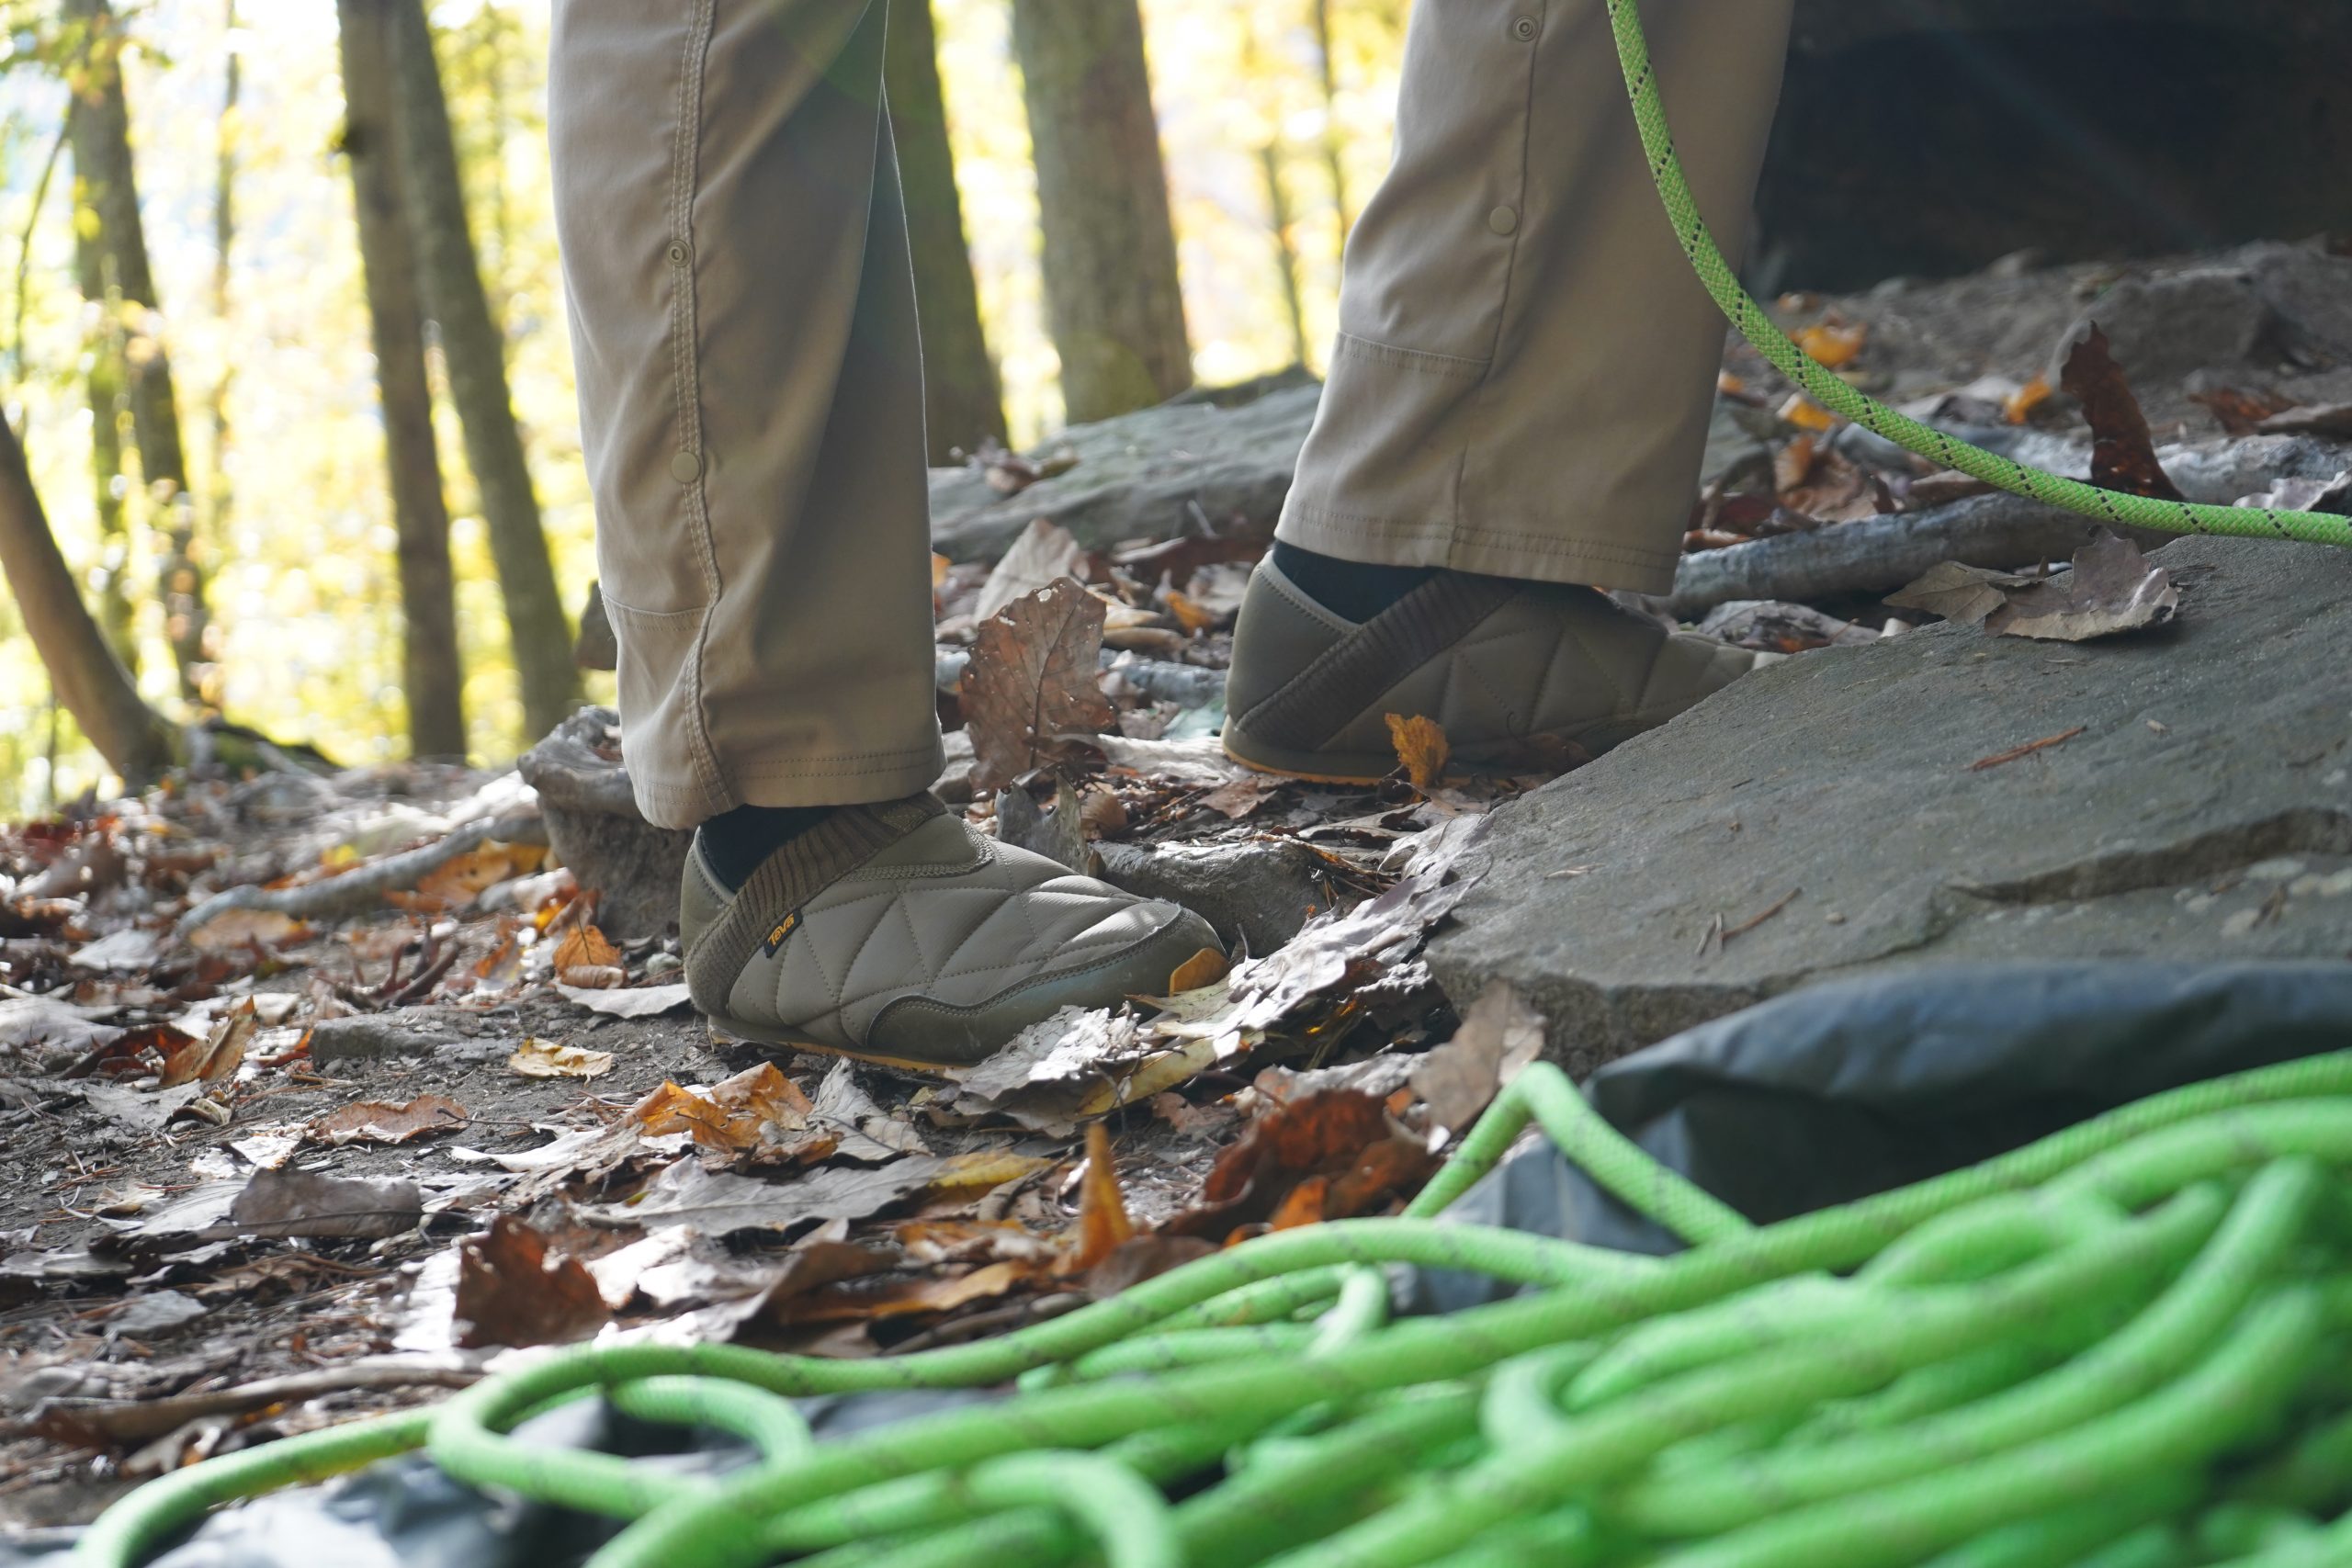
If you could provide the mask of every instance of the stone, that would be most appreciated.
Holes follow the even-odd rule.
[[[2052,385],[2061,384],[2065,358],[2077,340],[2095,324],[2107,335],[2112,357],[2133,385],[2177,382],[2201,369],[2278,362],[2283,324],[2250,271],[2231,267],[2203,267],[2120,280],[2091,301],[2055,348],[2043,371]]]
[[[678,922],[681,879],[693,833],[651,826],[637,807],[617,749],[618,716],[611,708],[587,706],[568,718],[516,762],[522,776],[537,793],[554,859],[571,869],[580,887],[597,893],[596,923],[608,935],[622,941],[663,934]]]
[[[1065,451],[1078,459],[1066,470],[1006,496],[991,487],[983,474],[972,468],[934,468],[930,490],[933,547],[953,560],[994,559],[1037,519],[1059,525],[1087,549],[1099,551],[1125,540],[1159,540],[1207,530],[1272,534],[1320,391],[1317,385],[1282,385],[1247,402],[1182,400],[1113,419],[1069,427],[1046,444],[1040,456]]]
[[[2030,958],[2343,957],[2352,946],[2352,703],[2324,672],[2352,631],[2352,552],[2262,540],[2179,540],[2153,555],[2184,590],[2181,617],[2168,626],[2088,645],[2037,644],[1944,623],[1863,647],[1809,651],[1747,677],[1676,721],[1495,812],[1490,871],[1430,948],[1430,966],[1458,1007],[1503,977],[1547,1016],[1547,1054],[1580,1074],[1644,1043],[1816,979],[1901,964]]]
[[[1204,916],[1227,943],[1242,942],[1251,954],[1269,954],[1296,935],[1315,910],[1330,908],[1334,901],[1327,881],[1332,863],[1311,846],[1295,840],[1267,840],[1223,843],[1145,847],[1112,842],[1097,844],[1102,879],[1137,896],[1170,899]]]

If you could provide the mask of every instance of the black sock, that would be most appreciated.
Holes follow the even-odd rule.
[[[831,817],[836,807],[770,807],[746,805],[707,819],[696,829],[698,846],[708,867],[730,893],[741,888],[752,874],[775,851]]]
[[[1359,624],[1373,617],[1437,574],[1435,569],[1389,566],[1357,562],[1317,553],[1278,540],[1272,545],[1272,559],[1278,570],[1301,590],[1334,615]]]

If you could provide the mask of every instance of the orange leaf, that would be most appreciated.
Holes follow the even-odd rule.
[[[171,1089],[195,1081],[218,1082],[232,1077],[243,1061],[246,1043],[258,1024],[255,1005],[249,998],[220,1022],[206,1041],[183,1046],[172,1054],[164,1066],[159,1088]]]
[[[1198,633],[1214,627],[1217,618],[1214,613],[1202,607],[1180,591],[1170,590],[1167,595],[1167,607],[1186,631]]]
[[[1816,441],[1811,434],[1801,434],[1775,453],[1773,458],[1773,476],[1777,491],[1783,495],[1800,487],[1811,474],[1816,452]]]
[[[401,1105],[372,1100],[346,1104],[310,1123],[304,1132],[311,1139],[337,1146],[357,1141],[395,1145],[426,1134],[463,1126],[469,1118],[465,1107],[442,1095],[427,1093]]]
[[[571,929],[559,942],[553,960],[553,967],[558,972],[579,967],[618,967],[621,963],[621,955],[594,925],[583,923]]]
[[[1868,336],[1868,324],[1849,325],[1831,321],[1805,327],[1794,334],[1795,343],[1811,357],[1826,368],[1836,369],[1851,363],[1860,353]]]
[[[2034,411],[2050,398],[2053,389],[2046,375],[2038,374],[2004,400],[2003,411],[2007,422],[2012,424],[2023,424]]]
[[[1215,948],[1204,948],[1178,966],[1170,975],[1168,984],[1168,995],[1172,996],[1213,985],[1226,975],[1229,966],[1227,957]]]
[[[1792,394],[1777,412],[1779,419],[1800,429],[1816,432],[1826,432],[1835,428],[1838,423],[1837,417],[1803,393]]]
[[[1443,777],[1451,749],[1442,727],[1424,716],[1405,716],[1392,713],[1385,716],[1399,762],[1414,787],[1424,791],[1436,787]]]
[[[1135,1233],[1120,1190],[1107,1129],[1100,1121],[1089,1123],[1086,1130],[1087,1161],[1082,1181],[1079,1222],[1080,1242],[1078,1252],[1068,1260],[1069,1272],[1080,1272],[1091,1268]]]

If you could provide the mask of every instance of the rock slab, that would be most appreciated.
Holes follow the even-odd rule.
[[[2180,540],[2154,555],[2182,588],[2181,617],[2168,627],[2091,645],[2037,643],[1946,623],[1871,646],[1809,652],[1749,677],[1668,726],[1501,809],[1490,840],[1494,868],[1430,949],[1431,968],[1460,1006],[1497,976],[1510,980],[1548,1016],[1550,1054],[1577,1073],[1687,1027],[1820,978],[1896,964],[2028,958],[2343,957],[2352,953],[2352,700],[2334,675],[2335,653],[2352,638],[2352,552],[2264,540]],[[1996,764],[1986,760],[2072,731],[2071,738]]]

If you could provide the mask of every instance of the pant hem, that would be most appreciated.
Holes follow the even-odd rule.
[[[1285,506],[1276,535],[1283,542],[1342,558],[1373,564],[1440,568],[1468,572],[1654,594],[1671,592],[1679,556],[1600,538],[1585,538],[1555,531],[1498,529],[1465,523],[1385,518],[1336,512],[1295,502]]]
[[[736,806],[796,807],[870,804],[903,798],[929,788],[944,770],[944,754],[936,738],[929,745],[900,751],[831,758],[804,757],[729,767],[726,784],[709,788],[695,776],[655,777],[632,773],[632,789],[639,809],[650,824],[685,829]]]

